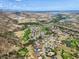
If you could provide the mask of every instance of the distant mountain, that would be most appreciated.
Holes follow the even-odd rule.
[[[6,9],[0,9],[0,12],[25,12],[38,13],[44,13],[57,12],[62,12],[75,13],[79,13],[79,10],[57,10],[45,11],[35,11],[23,10],[18,10]]]

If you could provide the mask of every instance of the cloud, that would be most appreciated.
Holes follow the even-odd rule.
[[[23,1],[21,0],[15,0],[18,2]]]
[[[4,7],[2,6],[4,5],[0,4],[0,8]]]

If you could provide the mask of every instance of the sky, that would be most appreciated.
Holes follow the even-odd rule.
[[[4,9],[5,11],[5,9],[16,10],[20,10],[33,11],[47,11],[60,10],[79,10],[79,0],[0,0],[0,9]]]

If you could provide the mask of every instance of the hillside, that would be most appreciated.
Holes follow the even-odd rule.
[[[51,13],[39,13],[23,12],[1,12],[0,15],[0,59],[36,59],[40,58],[49,59],[53,58],[53,59],[57,58],[55,59],[64,59],[65,57],[73,59],[74,57],[74,59],[78,59],[79,57],[79,52],[78,54],[79,48],[79,14],[77,13],[60,13],[54,14],[53,12]],[[75,53],[77,54],[75,57]],[[70,42],[70,44],[69,43],[68,43],[66,42]],[[69,44],[69,46],[67,46],[68,44]],[[61,53],[62,51],[62,55]],[[65,56],[64,54],[65,52]],[[68,52],[70,53],[67,53]]]

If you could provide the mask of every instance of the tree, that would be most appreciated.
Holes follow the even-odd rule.
[[[63,19],[62,15],[60,14],[59,14],[54,17],[56,18],[53,18],[53,22],[56,22],[54,23],[58,22]]]
[[[24,56],[23,57],[29,54],[27,53],[29,52],[27,48],[21,48],[18,52],[19,57],[20,56]]]
[[[63,59],[75,59],[73,58],[71,53],[67,52],[62,49],[62,51],[61,55]]]
[[[31,32],[31,30],[29,28],[24,30],[24,34],[22,40],[24,44],[28,43],[29,41],[30,36],[29,38],[29,36]]]

